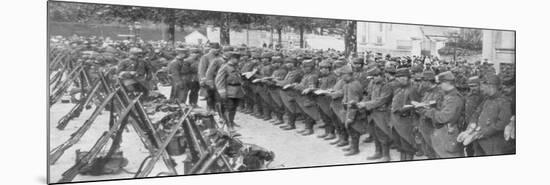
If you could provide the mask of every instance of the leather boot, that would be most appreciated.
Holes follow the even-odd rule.
[[[281,129],[286,130],[292,130],[296,129],[295,124],[295,119],[296,119],[295,115],[291,114],[289,116],[288,125],[280,126]]]
[[[381,145],[379,141],[375,141],[374,144],[375,142],[375,152],[372,156],[368,156],[367,159],[368,160],[374,160],[379,159],[383,157],[382,153],[382,149]]]
[[[405,161],[407,157],[406,158],[406,153],[402,151],[400,151],[400,161]]]
[[[344,156],[348,156],[357,155],[359,152],[359,138],[357,137],[353,137],[352,136],[350,145],[350,149],[346,154],[345,152]]]
[[[373,139],[372,135],[370,135],[364,139],[363,142],[366,143],[370,143],[374,141],[374,137]]]
[[[297,128],[293,125],[288,124],[290,125],[285,125],[280,127],[281,129],[286,130],[293,130]]]
[[[334,141],[329,143],[331,145],[335,145],[341,142],[342,142],[342,138],[343,138],[340,133],[338,136],[338,139]]]
[[[306,127],[305,132],[302,133],[303,137],[304,136],[312,135],[314,132],[312,128],[307,128]]]
[[[336,138],[335,134],[331,133],[330,133],[325,137],[322,139],[327,140],[331,140]]]
[[[382,158],[378,161],[381,162],[386,162],[391,161],[390,153],[390,149],[388,145],[386,144],[381,144],[382,152]]]
[[[324,138],[328,136],[329,135],[325,130],[325,133],[320,135],[317,135],[317,138]]]
[[[407,153],[406,156],[406,160],[411,161],[414,159],[414,153]]]

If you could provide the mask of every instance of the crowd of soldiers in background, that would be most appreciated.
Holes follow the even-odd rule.
[[[345,54],[335,50],[292,50],[248,47],[244,46],[220,46],[217,42],[204,45],[187,45],[181,42],[170,44],[164,41],[137,42],[127,41],[114,41],[98,37],[78,37],[66,38],[58,36],[50,41],[51,50],[66,50],[79,58],[74,62],[84,64],[91,77],[100,70],[114,78],[120,78],[130,90],[143,93],[145,98],[152,92],[158,89],[158,85],[171,86],[170,98],[196,107],[200,94],[207,102],[207,110],[216,112],[231,131],[240,126],[234,122],[237,111],[268,121],[284,130],[295,130],[297,121],[304,122],[305,128],[297,132],[305,136],[314,134],[314,125],[324,128],[324,133],[316,136],[329,141],[332,146],[343,147],[344,156],[358,155],[360,143],[374,143],[375,153],[366,155],[368,160],[391,161],[390,149],[396,149],[400,154],[400,160],[411,160],[415,157],[441,158],[504,154],[515,153],[515,71],[501,71],[498,75],[492,63],[479,61],[471,62],[464,60],[446,61],[430,56],[404,56],[396,57],[370,52]]]

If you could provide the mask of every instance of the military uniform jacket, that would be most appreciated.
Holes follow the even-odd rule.
[[[228,63],[222,65],[216,76],[215,81],[215,86],[219,94],[227,94],[228,99],[229,98],[243,98],[244,96],[244,91],[241,86],[243,82],[241,78],[240,73],[236,65],[232,65]]]
[[[206,74],[208,69],[211,62],[212,61],[217,57],[212,54],[213,53],[209,53],[201,57],[198,66],[198,75],[199,79],[206,79]]]
[[[458,122],[462,114],[463,109],[464,105],[464,101],[456,89],[451,91],[444,94],[442,102],[441,102],[436,109],[431,108],[427,110],[424,114],[424,116],[432,121],[436,125],[435,130],[431,138],[431,142],[433,147],[437,154],[441,157],[454,157],[461,156],[463,152],[461,144],[456,141],[458,135],[460,131],[458,127]]]
[[[471,92],[467,94],[465,98],[465,102],[464,113],[463,112],[464,119],[466,122],[471,120],[473,115],[479,106],[483,101],[481,93],[477,92],[478,93],[473,93]],[[469,123],[464,123],[467,124]]]
[[[512,115],[511,107],[511,103],[506,97],[501,94],[497,94],[490,97],[486,97],[474,114],[469,122],[477,123],[478,126],[481,127],[480,131],[483,137],[477,140],[477,141],[483,149],[487,155],[501,154],[505,152],[504,149],[507,147],[508,143],[504,140],[503,131],[505,127],[509,122]]]
[[[331,72],[327,75],[321,76],[318,80],[319,87],[317,88],[324,90],[332,88],[336,83],[337,82],[337,78],[335,74]],[[331,112],[332,114],[332,111],[330,107],[331,97],[324,95],[320,95],[322,96],[317,96],[317,101],[320,108],[325,114],[330,115]]]
[[[389,107],[391,103],[393,92],[392,86],[385,80],[375,81],[377,80],[372,80],[368,86],[369,92],[366,99],[365,105],[365,109],[371,112],[368,117],[368,122],[373,121],[375,125],[388,135],[391,135],[391,131],[389,125],[390,114]]]
[[[144,61],[137,61],[140,59],[132,59],[128,58],[123,60],[119,63],[118,68],[117,74],[119,74],[122,72],[136,72],[136,75],[131,79],[140,80],[145,80],[146,76],[150,73],[151,67]]]
[[[338,79],[334,86],[332,88],[333,92],[334,91],[331,95],[332,100],[330,104],[330,106],[333,112],[336,113],[336,114],[341,122],[344,123],[346,119],[345,114],[345,112],[342,101],[343,93],[343,87],[345,83],[343,79]]]
[[[170,64],[168,68],[169,68],[169,73],[172,77],[172,79],[177,83],[175,84],[182,83],[196,82],[198,81],[197,70],[198,65],[198,61],[196,60],[189,59],[181,60],[174,59]]]
[[[366,118],[366,115],[362,114],[358,117],[357,116],[358,109],[356,108],[352,108],[349,106],[345,106],[348,104],[353,102],[357,103],[361,101],[363,97],[364,92],[364,88],[358,80],[354,80],[352,81],[344,84],[342,90],[343,95],[342,102],[346,108],[347,110],[346,120],[358,120]]]
[[[215,86],[214,81],[219,70],[224,63],[225,65],[225,59],[222,58],[222,57],[218,57],[216,58],[210,62],[209,66],[206,72],[206,85],[213,89]],[[235,69],[237,69],[236,67]]]
[[[299,84],[298,84],[293,88],[297,91],[300,95],[302,91],[308,88],[317,88],[318,86],[319,71],[313,71],[309,73],[304,75]],[[313,96],[309,95],[302,95],[306,97],[305,98],[304,102],[302,102],[305,107],[309,107],[315,105],[316,105],[315,99]]]
[[[414,127],[413,122],[412,109],[405,109],[404,106],[407,105],[411,105],[411,101],[418,101],[420,98],[416,88],[410,85],[403,87],[394,87],[392,102],[390,108],[390,127],[395,129],[402,138],[406,140],[410,144],[414,144],[415,142],[412,132]]]

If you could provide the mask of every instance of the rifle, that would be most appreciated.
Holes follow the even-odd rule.
[[[115,123],[108,131],[104,132],[87,154],[83,157],[74,165],[62,174],[62,178],[57,182],[60,183],[65,182],[69,182],[73,180],[82,168],[92,165],[95,160],[96,155],[98,155],[102,148],[106,145],[108,141],[111,137],[118,129],[124,129],[119,127],[125,119],[132,108],[142,95],[138,95],[122,112],[122,113]]]
[[[191,113],[191,109],[188,109],[183,115],[180,121],[175,125],[170,128],[171,132],[169,133],[167,138],[161,144],[157,151],[148,162],[146,166],[135,175],[136,178],[141,177],[146,177],[152,170],[154,166],[159,159],[164,152],[165,154],[165,149],[168,145],[178,130],[187,119],[188,115]]]
[[[215,161],[221,157],[226,149],[229,147],[229,142],[230,141],[226,140],[224,145],[220,148],[219,149],[214,151],[212,155],[204,162],[204,165],[201,165],[198,171],[197,172],[198,174],[205,173]],[[229,166],[226,167],[230,168]]]
[[[63,94],[72,83],[76,77],[78,77],[77,75],[73,75],[78,71],[81,71],[82,69],[81,65],[79,65],[79,66],[69,73],[68,78],[61,84],[59,88],[53,90],[55,91],[50,96],[50,101],[49,103],[50,107],[54,104],[60,99]]]
[[[78,117],[86,105],[90,104],[89,103],[97,92],[100,86],[100,81],[97,81],[90,93],[88,93],[85,100],[83,102],[82,100],[71,109],[69,113],[68,113],[59,120],[56,128],[60,130],[64,130],[64,129],[67,125],[69,121],[76,117]]]
[[[100,113],[109,102],[114,96],[116,92],[111,92],[103,101],[94,111],[91,115],[77,131],[72,134],[71,133],[71,138],[62,144],[52,150],[49,155],[50,161],[50,165],[53,165],[63,154],[65,150],[69,148],[75,144],[82,138],[85,133],[91,126],[91,125]]]

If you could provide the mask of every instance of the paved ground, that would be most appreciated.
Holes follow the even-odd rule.
[[[367,161],[365,156],[370,155],[374,152],[374,147],[373,143],[360,143],[360,149],[361,153],[357,155],[348,157],[343,156],[344,152],[339,148],[330,145],[328,141],[317,138],[316,135],[323,133],[322,129],[316,128],[315,135],[303,136],[296,133],[297,130],[285,131],[267,121],[259,120],[252,116],[237,112],[236,121],[241,127],[237,127],[237,132],[242,134],[241,140],[248,143],[253,143],[275,152],[276,157],[270,168],[283,168],[330,165],[375,162],[377,161]],[[107,130],[108,122],[108,113],[104,112],[96,120],[90,129],[84,136],[81,141],[65,152],[58,162],[50,167],[50,178],[51,182],[55,182],[60,178],[62,173],[73,165],[75,161],[75,150],[79,149],[85,151],[89,150],[103,132]],[[77,118],[70,122],[66,129],[62,131],[56,129],[57,121],[72,108],[73,104],[67,104],[57,103],[51,108],[50,125],[50,148],[54,148],[68,139],[73,132],[77,130],[88,117],[92,113],[93,109],[84,111],[79,118]],[[143,146],[139,139],[131,128],[128,133],[124,131],[122,147],[125,157],[129,159],[129,164],[125,169],[129,171],[136,171],[142,161],[148,154],[147,150]],[[107,179],[132,178],[133,174],[123,174],[104,176],[86,176],[78,175],[73,181],[81,181]],[[160,172],[167,170],[163,163],[157,163],[157,164],[151,175],[155,175]],[[175,159],[179,164],[176,168],[179,174],[183,172],[182,166],[183,156],[176,156]],[[392,149],[391,154],[393,160],[399,159],[399,153]],[[297,126],[298,130],[304,127],[304,124],[298,122]],[[169,92],[169,88],[161,88],[161,93]],[[205,107],[205,102],[200,102],[200,106]]]

